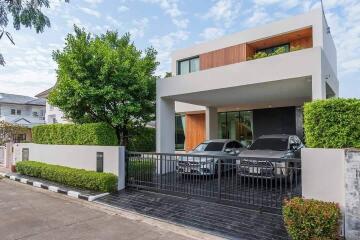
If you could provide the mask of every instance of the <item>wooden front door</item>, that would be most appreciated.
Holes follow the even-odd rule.
[[[193,150],[196,146],[205,140],[205,113],[202,113],[198,114],[186,114],[186,127],[185,134],[186,138],[185,143],[185,151],[189,151]]]

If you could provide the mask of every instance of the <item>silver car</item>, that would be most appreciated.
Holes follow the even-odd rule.
[[[264,135],[258,138],[247,150],[243,151],[239,154],[240,159],[237,160],[237,172],[239,175],[265,178],[286,177],[290,180],[292,180],[296,169],[300,167],[299,161],[295,161],[292,159],[300,159],[301,150],[304,146],[300,139],[295,135],[278,134],[280,135]]]
[[[181,174],[202,175],[212,175],[217,174],[218,170],[218,161],[221,161],[221,170],[222,172],[230,170],[236,168],[236,163],[234,159],[229,158],[229,156],[236,156],[242,151],[246,149],[240,142],[236,140],[226,139],[215,139],[206,141],[200,144],[192,151],[179,157],[177,167],[177,172]],[[221,158],[222,155],[225,158]]]

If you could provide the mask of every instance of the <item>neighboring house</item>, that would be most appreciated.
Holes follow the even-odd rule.
[[[46,113],[45,118],[46,124],[63,123],[69,123],[72,122],[65,117],[63,112],[57,107],[50,105],[47,99],[49,94],[52,89],[53,88],[50,88],[36,95],[36,97],[42,98],[46,99]]]
[[[44,124],[45,122],[45,99],[36,98],[25,96],[12,94],[0,93],[0,120],[25,126],[31,127],[35,125]]]
[[[224,138],[230,138],[249,143],[263,134],[296,134],[303,137],[303,123],[302,106],[307,101],[338,96],[339,86],[337,75],[337,64],[336,49],[325,18],[320,9],[308,13],[247,30],[187,48],[176,51],[172,54],[172,77],[157,80],[157,110],[156,114],[157,142],[157,152],[174,152],[174,150],[189,150],[205,139]],[[254,54],[264,52],[272,56],[254,60]],[[281,49],[284,53],[275,56]]]
[[[0,93],[0,121],[4,121],[9,123],[18,124],[28,128],[21,133],[15,135],[13,140],[16,142],[31,141],[31,132],[30,128],[36,125],[43,124],[45,123],[45,100],[21,95],[10,94],[4,93]]]

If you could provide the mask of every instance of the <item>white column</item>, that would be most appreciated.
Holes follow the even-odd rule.
[[[313,75],[312,78],[312,100],[326,99],[326,87],[325,82],[322,78],[322,76],[320,72],[319,74]]]
[[[209,140],[218,138],[218,117],[217,108],[213,107],[206,107],[205,116],[206,135],[206,140]]]
[[[126,176],[125,153],[125,147],[123,146],[121,146],[117,149],[119,150],[118,161],[118,190],[122,190],[125,188],[126,184]]]
[[[160,153],[175,153],[175,104],[174,100],[157,97],[156,108],[156,151]]]

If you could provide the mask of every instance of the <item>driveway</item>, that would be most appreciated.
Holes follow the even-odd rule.
[[[211,234],[230,239],[255,240],[287,240],[289,239],[284,226],[283,220],[281,215],[262,212],[215,203],[203,201],[192,198],[177,197],[153,192],[131,189],[126,190],[100,198],[95,201],[111,206],[135,212],[158,219],[160,219],[194,229],[199,229],[207,232]]]
[[[120,239],[124,240],[131,239],[142,239],[146,240],[163,239],[181,240],[190,239],[219,239],[206,234],[150,219],[117,210],[112,210],[94,203],[71,199],[68,197],[38,189],[29,186],[4,179],[0,179],[0,240],[29,239],[47,239],[58,240],[67,239]]]

